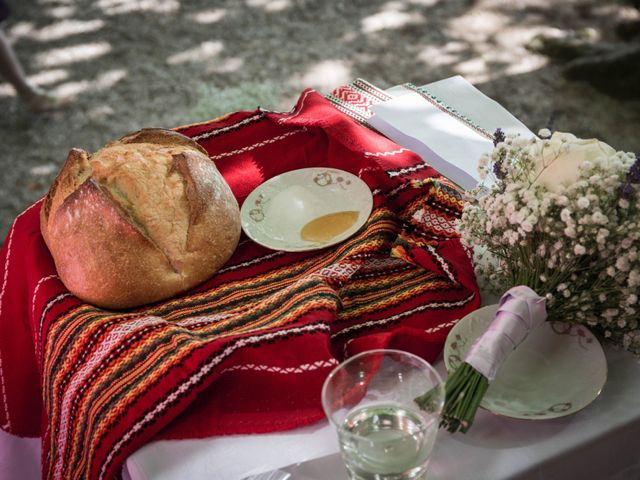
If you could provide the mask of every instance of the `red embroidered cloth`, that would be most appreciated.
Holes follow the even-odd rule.
[[[39,231],[39,201],[16,218],[0,253],[0,427],[19,436],[43,436],[43,477],[53,479],[117,477],[125,459],[145,443],[158,438],[185,438],[289,429],[321,419],[320,390],[324,378],[343,357],[367,349],[385,347],[406,349],[432,361],[439,353],[447,333],[456,320],[477,307],[480,301],[470,261],[453,228],[463,206],[457,189],[412,153],[349,118],[312,90],[306,90],[291,113],[239,112],[213,121],[177,129],[198,141],[209,153],[241,203],[256,186],[275,175],[297,168],[324,166],[343,169],[360,176],[374,192],[374,209],[368,222],[358,234],[339,246],[318,252],[290,253],[270,251],[243,237],[232,259],[211,279],[183,296],[128,312],[109,312],[80,302],[63,287]]]

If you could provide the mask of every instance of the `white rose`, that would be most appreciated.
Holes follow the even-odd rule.
[[[538,141],[529,148],[529,152],[535,162],[535,168],[533,173],[534,183],[546,187],[548,191],[559,193],[569,186],[576,182],[580,175],[580,165],[586,162],[595,164],[598,159],[606,164],[617,151],[607,144],[596,139],[580,139],[569,133],[555,132],[550,139],[543,141]]]

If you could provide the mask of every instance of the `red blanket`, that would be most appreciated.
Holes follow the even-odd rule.
[[[288,429],[321,420],[320,389],[325,376],[346,355],[372,348],[386,347],[410,350],[432,361],[440,351],[447,333],[456,320],[478,306],[480,301],[470,261],[453,228],[462,206],[458,190],[413,154],[352,120],[315,92],[307,90],[291,113],[239,112],[213,121],[177,129],[196,140],[207,150],[241,203],[259,183],[291,169],[324,166],[343,169],[360,176],[374,192],[374,209],[368,222],[356,236],[333,248],[311,253],[286,253],[267,250],[243,237],[234,257],[208,281],[181,297],[126,313],[105,311],[78,301],[61,284],[39,230],[39,201],[16,218],[0,255],[0,426],[11,434],[43,437],[43,477],[57,479],[84,478],[114,478],[127,456],[152,439],[195,437]]]

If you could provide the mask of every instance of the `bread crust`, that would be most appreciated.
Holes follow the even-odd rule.
[[[60,277],[70,291],[84,301],[108,309],[124,309],[159,301],[185,291],[207,279],[225,263],[234,252],[240,236],[240,225],[238,205],[229,187],[202,148],[189,138],[175,132],[161,129],[144,129],[111,143],[92,156],[80,149],[73,149],[46,197],[41,212],[41,231],[54,259]]]
[[[158,128],[144,128],[122,137],[114,142],[106,145],[108,147],[114,144],[125,144],[146,143],[175,146],[181,145],[199,151],[206,156],[208,155],[205,149],[192,139],[175,131]]]

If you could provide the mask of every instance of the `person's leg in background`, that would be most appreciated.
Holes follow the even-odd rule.
[[[18,59],[15,54],[12,47],[4,33],[1,24],[8,16],[8,9],[4,1],[0,0],[0,75],[14,87],[19,97],[30,110],[35,111],[45,111],[60,108],[69,102],[69,98],[62,98],[45,92],[29,82]]]

